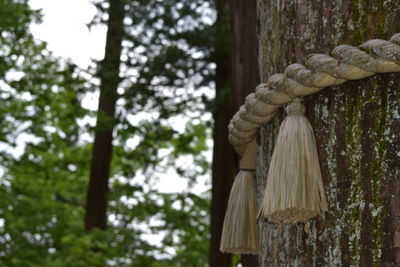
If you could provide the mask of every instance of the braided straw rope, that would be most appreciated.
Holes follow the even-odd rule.
[[[359,80],[373,75],[377,73],[400,72],[400,32],[391,37],[389,41],[377,39],[366,41],[358,47],[346,45],[340,45],[333,50],[330,56],[323,54],[310,54],[304,65],[298,63],[287,66],[283,74],[275,74],[270,77],[268,81],[257,86],[255,92],[250,94],[246,97],[245,104],[241,106],[238,112],[232,118],[229,125],[229,140],[239,154],[243,154],[248,144],[256,137],[259,127],[269,122],[275,115],[278,108],[288,103],[292,102],[293,99],[316,93],[329,86],[341,84],[348,80]]]

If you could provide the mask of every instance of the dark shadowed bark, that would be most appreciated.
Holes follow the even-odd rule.
[[[92,153],[90,177],[87,195],[85,225],[85,229],[89,230],[93,228],[105,229],[107,225],[107,204],[108,182],[110,171],[110,166],[112,155],[112,137],[114,125],[114,116],[117,97],[117,88],[120,81],[119,72],[120,60],[123,32],[124,4],[124,0],[110,0],[108,27],[105,54],[104,60],[100,64],[99,76],[101,81],[96,130]]]
[[[227,127],[234,112],[244,101],[245,96],[253,90],[258,83],[257,54],[256,19],[256,4],[255,0],[244,1],[240,0],[219,0],[217,3],[218,19],[217,23],[218,35],[222,36],[231,37],[223,41],[219,40],[216,52],[217,74],[216,80],[217,104],[218,109],[214,114],[215,125],[214,132],[213,179],[211,234],[212,232],[210,265],[214,267],[228,267],[232,266],[230,254],[223,254],[219,252],[219,248],[223,221],[230,190],[237,171],[237,159],[233,150],[227,139],[228,133]],[[256,256],[244,255],[241,260],[242,266],[257,266]]]
[[[257,21],[256,6],[256,0],[230,0],[231,9],[230,12],[230,18],[232,38],[232,73],[234,101],[235,110],[237,110],[244,101],[246,96],[253,91],[259,82],[257,55],[257,42],[256,25]],[[257,266],[257,256],[253,255],[243,255],[241,261],[242,266],[247,267],[252,267]]]
[[[258,48],[256,28],[257,27],[256,0],[230,0],[231,6],[231,17],[232,49],[232,53],[233,63],[232,61],[233,73],[232,77],[233,83],[234,99],[235,111],[243,104],[245,98],[249,93],[253,92],[259,81],[257,54],[257,46]]]
[[[218,15],[216,25],[216,49],[215,53],[216,71],[216,103],[213,115],[214,121],[214,127],[213,138],[214,142],[213,153],[212,176],[212,192],[211,215],[211,232],[210,255],[210,267],[231,267],[232,264],[231,255],[222,253],[219,250],[222,229],[225,212],[230,191],[236,171],[235,160],[235,153],[227,138],[228,134],[228,125],[233,113],[232,89],[231,84],[231,63],[230,44],[229,21],[229,8],[228,1],[224,0],[216,0]]]
[[[260,266],[400,266],[400,171],[399,167],[400,135],[400,118],[399,113],[400,91],[400,74],[379,74],[363,80],[347,82],[343,85],[326,88],[319,93],[305,98],[307,114],[315,132],[323,178],[329,204],[329,212],[305,224],[291,224],[283,225],[260,221],[262,250],[259,259]],[[400,6],[398,0],[329,0],[325,1],[313,0],[288,1],[284,0],[257,0],[259,35],[259,64],[261,81],[266,81],[273,73],[281,73],[288,64],[295,63],[303,63],[309,53],[328,53],[336,46],[342,44],[358,45],[369,39],[376,38],[388,39],[394,32],[400,32]],[[277,133],[284,115],[282,111],[272,122],[261,129],[261,147],[258,155],[257,178],[257,199],[260,204],[265,188],[265,181]]]

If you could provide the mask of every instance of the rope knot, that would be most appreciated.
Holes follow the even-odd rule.
[[[285,109],[288,116],[289,115],[304,115],[305,113],[305,107],[301,102],[302,100],[297,98],[292,101],[292,102],[287,105]]]

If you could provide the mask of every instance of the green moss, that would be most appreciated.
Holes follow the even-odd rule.
[[[352,42],[352,45],[358,45],[371,37],[376,38],[385,39],[389,38],[387,29],[389,28],[388,12],[387,9],[390,1],[376,0],[360,0],[356,1],[350,1],[350,5],[349,7],[351,20],[354,24],[354,27],[350,30],[350,34]]]
[[[392,78],[389,74],[381,75],[361,81],[348,82],[338,87],[340,89],[328,88],[319,94],[305,98],[306,105],[312,107],[309,118],[318,136],[320,159],[325,175],[325,187],[329,203],[329,212],[320,218],[304,226],[287,227],[266,225],[263,234],[264,242],[270,246],[264,248],[263,255],[264,259],[272,259],[276,265],[333,266],[344,266],[343,244],[349,247],[349,266],[359,266],[361,248],[362,218],[367,204],[371,212],[372,224],[371,233],[373,245],[369,249],[373,257],[373,265],[380,265],[381,259],[382,221],[390,213],[388,200],[382,198],[382,186],[395,176],[388,166],[393,161],[386,154],[389,148],[393,148],[395,137],[390,128],[395,117],[400,120],[399,110],[393,111],[396,100],[393,96],[399,97]],[[264,32],[260,32],[261,44],[260,51],[262,80],[266,81],[270,75],[288,64],[305,57],[315,49],[322,49],[326,52],[331,51],[335,45],[343,44],[358,45],[371,38],[388,38],[394,31],[400,31],[400,6],[396,0],[332,0],[332,9],[321,11],[328,6],[318,1],[267,1],[259,0],[264,21],[262,28]],[[258,168],[265,180],[269,161],[281,117],[262,130],[262,138],[264,146],[262,152],[263,166]],[[367,173],[370,177],[370,187],[365,189],[365,179],[361,176],[363,165],[363,148],[365,136],[373,143],[372,160]],[[377,105],[377,109],[368,114],[368,134],[362,127],[366,120],[366,105]],[[346,178],[343,177],[343,170],[339,169],[337,161],[340,155],[345,157]],[[351,182],[346,187],[346,193],[338,178]],[[326,22],[319,12],[325,12],[332,17]],[[337,135],[338,131],[344,131],[344,145]],[[364,190],[372,192],[366,204]],[[287,4],[283,10],[277,7],[278,2]],[[346,4],[350,2],[348,15],[345,14]],[[327,38],[333,38],[328,46]]]

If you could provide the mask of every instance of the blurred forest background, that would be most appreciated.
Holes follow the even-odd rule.
[[[28,0],[0,0],[0,252],[0,266],[7,266],[230,266],[231,258],[218,252],[221,227],[229,191],[236,168],[234,153],[227,140],[227,124],[235,107],[240,104],[241,96],[234,96],[231,65],[233,44],[231,37],[230,9],[227,1],[187,0],[180,1],[166,0],[93,0],[97,13],[88,27],[104,24],[108,29],[104,59],[84,69],[73,62],[53,55],[45,43],[35,38],[30,31],[30,25],[41,22],[42,12],[31,8]],[[88,95],[100,92],[98,110],[89,109],[82,104]],[[161,180],[179,188],[186,184],[181,192],[161,192],[156,185]],[[257,71],[245,69],[252,74],[247,79],[256,85]],[[254,27],[246,29],[254,38],[247,38],[244,43],[255,40]],[[212,165],[211,150],[220,163]],[[248,49],[255,52],[256,48],[249,45]],[[15,147],[20,147],[20,153],[15,153]]]

